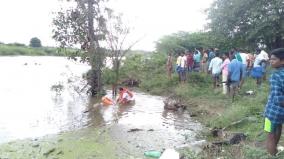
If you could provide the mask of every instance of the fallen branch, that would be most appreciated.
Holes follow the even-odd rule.
[[[258,120],[252,117],[246,117],[242,119],[237,121],[233,122],[227,126],[223,128],[222,127],[222,131],[223,131],[229,128],[230,127],[243,123],[245,121],[254,121]]]

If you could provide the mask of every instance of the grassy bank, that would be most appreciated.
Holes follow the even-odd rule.
[[[62,52],[58,52],[58,49],[56,48],[50,47],[46,47],[34,48],[26,46],[9,44],[0,44],[0,56],[8,56],[17,55],[34,56],[44,56],[42,55],[49,56],[64,56],[66,55]]]
[[[272,158],[266,152],[264,146],[264,142],[266,135],[263,131],[263,119],[262,115],[267,99],[269,87],[268,80],[264,82],[261,88],[257,89],[254,79],[248,78],[233,102],[231,97],[222,94],[220,86],[218,89],[213,90],[210,76],[204,73],[192,73],[185,84],[180,84],[176,73],[173,73],[172,79],[170,79],[166,76],[165,67],[166,56],[163,54],[153,53],[151,57],[145,57],[141,55],[131,57],[126,60],[124,65],[121,69],[122,74],[121,79],[134,78],[141,80],[140,89],[141,89],[152,94],[166,96],[173,94],[181,98],[187,105],[188,113],[190,113],[207,127],[203,132],[204,136],[209,142],[223,140],[219,138],[214,138],[210,132],[211,129],[216,128],[225,128],[225,133],[241,132],[248,136],[247,137],[246,141],[236,145],[226,146],[221,146],[213,150],[210,148],[204,149],[204,151],[196,156],[190,150],[184,149],[183,153],[189,158],[244,158],[253,158],[257,159],[262,158]],[[256,93],[253,95],[246,95],[245,91],[252,90]],[[275,158],[284,158],[282,153]],[[106,77],[111,76],[109,71]]]
[[[64,133],[57,135],[51,135],[36,139],[32,139],[18,140],[0,145],[0,158],[19,159],[29,159],[33,158],[38,159],[54,158],[67,159],[76,159],[74,158],[83,159],[93,158],[104,159],[114,159],[118,158],[115,150],[116,144],[110,140],[107,130],[102,129],[98,130],[94,128],[90,128],[86,129],[83,129],[71,132]]]

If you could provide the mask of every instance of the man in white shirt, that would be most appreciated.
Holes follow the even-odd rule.
[[[254,67],[257,66],[255,67],[259,66],[262,67],[263,78],[261,79],[266,80],[266,68],[268,64],[269,60],[269,58],[268,53],[263,50],[262,50],[258,48],[257,50],[256,48],[256,52],[257,54],[255,59],[255,63]]]
[[[186,79],[186,75],[187,63],[187,58],[183,52],[180,65],[181,69],[181,82],[185,83]]]
[[[216,55],[211,61],[209,65],[209,69],[208,70],[210,73],[210,70],[213,78],[214,83],[213,81],[213,87],[216,88],[219,80],[219,77],[221,73],[221,66],[223,61],[222,60],[219,56],[219,53],[214,54]]]
[[[256,54],[257,54],[254,62],[253,67],[251,74],[252,77],[256,79],[256,83],[259,88],[260,88],[262,81],[262,79],[266,80],[266,66],[269,60],[268,54],[265,51],[258,48],[256,50]]]

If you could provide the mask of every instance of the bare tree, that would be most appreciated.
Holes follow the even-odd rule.
[[[114,71],[115,75],[114,83],[112,85],[113,89],[112,91],[113,95],[117,95],[117,85],[119,82],[120,68],[123,57],[129,52],[134,45],[140,41],[140,39],[137,40],[131,43],[126,44],[126,39],[129,38],[130,31],[130,27],[124,23],[122,21],[122,15],[120,14],[116,15],[111,11],[113,10],[109,10],[108,13],[108,19],[106,24],[107,30],[106,39],[108,51],[108,56],[111,58],[113,66],[112,69]]]

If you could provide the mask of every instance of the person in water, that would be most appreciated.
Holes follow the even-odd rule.
[[[115,105],[115,103],[109,95],[106,95],[101,98],[101,102],[104,106]]]
[[[117,101],[118,104],[127,104],[131,102],[132,101],[134,101],[133,94],[132,92],[125,88],[121,87],[119,87],[119,95]]]

